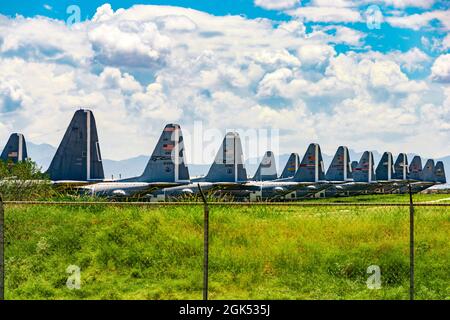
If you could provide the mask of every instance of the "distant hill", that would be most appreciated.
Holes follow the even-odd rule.
[[[103,159],[103,163],[105,174],[105,178],[109,179],[113,177],[116,179],[120,177],[125,178],[141,175],[149,159],[149,156],[141,155],[136,157],[117,161],[115,160]],[[35,144],[31,142],[27,142],[28,154],[43,170],[47,169],[57,149],[49,144]],[[198,164],[188,164],[191,177],[206,175],[209,169],[210,165]],[[248,176],[252,177],[256,171],[262,157],[246,160],[246,167]],[[277,171],[280,175],[288,159],[290,154],[283,154],[276,158]],[[450,174],[450,156],[437,159],[443,161],[448,177]],[[350,149],[350,159],[359,161],[360,157],[362,156],[362,152],[356,152]],[[323,154],[325,168],[327,168],[331,162],[334,155]],[[381,155],[378,151],[373,151],[375,165],[381,159]],[[408,159],[412,159],[413,154],[408,154]],[[423,165],[427,159],[423,158]],[[304,154],[300,154],[301,159]]]

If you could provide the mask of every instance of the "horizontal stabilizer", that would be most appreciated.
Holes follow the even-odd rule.
[[[352,170],[350,158],[348,148],[344,146],[340,146],[337,151],[327,171],[326,176],[326,180],[331,181],[346,181],[351,178],[349,178],[349,173],[351,177]]]
[[[267,151],[264,156],[253,178],[253,180],[258,181],[266,181],[273,180],[277,179],[277,173],[275,159],[274,155],[272,151]]]
[[[373,156],[372,152],[368,151],[365,151],[362,156],[360,160],[353,173],[353,178],[355,182],[364,182],[369,183],[375,180]]]
[[[293,177],[298,169],[300,164],[300,159],[298,154],[296,153],[292,153],[289,158],[284,168],[280,177],[281,179]]]
[[[309,146],[300,164],[299,168],[294,176],[293,180],[297,182],[317,182],[321,181],[325,179],[324,166],[320,147],[317,143],[313,143],[309,145]]]
[[[247,180],[247,174],[243,160],[243,151],[240,137],[238,133],[234,132],[228,132],[225,136],[213,163],[210,168],[209,171],[204,180],[210,182],[242,182]]]
[[[27,151],[26,142],[23,134],[13,133],[9,138],[7,143],[1,154],[0,159],[6,162],[11,161],[15,163],[26,160],[28,156],[27,155]]]
[[[47,172],[51,180],[55,181],[60,180],[87,181],[104,179],[104,173],[97,132],[96,123],[92,111],[83,109],[76,111],[52,160]]]

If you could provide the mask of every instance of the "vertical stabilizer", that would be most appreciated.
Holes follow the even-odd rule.
[[[92,111],[83,109],[76,111],[49,167],[47,173],[52,181],[63,180],[87,181],[104,180],[104,174],[102,160],[98,138],[96,124]]]
[[[355,170],[358,165],[358,161],[354,160],[356,161],[352,161],[351,163],[351,167],[352,171],[350,175],[349,173],[349,178],[353,178],[353,174]]]
[[[300,164],[300,159],[298,154],[296,153],[291,153],[291,154],[280,176],[281,179],[293,177],[298,169]]]
[[[438,161],[435,166],[435,172],[436,182],[441,183],[446,183],[446,177],[445,172],[444,165],[442,161]]]
[[[253,180],[258,181],[266,181],[273,180],[277,179],[277,173],[275,159],[274,155],[272,151],[267,151],[264,156],[253,178]]]
[[[122,181],[156,182],[187,182],[190,180],[188,169],[185,163],[184,148],[184,143],[181,128],[178,124],[167,124],[164,129],[150,158],[142,175],[137,178],[126,179]]]
[[[407,180],[408,178],[409,170],[408,161],[406,153],[400,153],[397,158],[394,165],[394,172],[393,177],[394,179],[403,180]]]
[[[374,181],[375,180],[373,156],[372,152],[368,151],[365,151],[362,156],[360,160],[353,173],[353,178],[355,182],[364,182],[369,183]]]
[[[317,182],[325,180],[324,165],[320,147],[317,143],[313,143],[309,145],[309,146],[300,164],[299,168],[294,176],[293,180],[299,182]]]
[[[414,156],[409,167],[408,180],[422,181],[423,179],[422,161],[420,156]]]
[[[428,182],[435,182],[436,180],[435,171],[435,167],[434,160],[432,159],[428,159],[423,169],[423,181]]]
[[[375,172],[377,181],[389,181],[393,179],[394,167],[393,158],[392,153],[388,152],[384,152]]]
[[[352,173],[352,168],[348,148],[344,146],[340,146],[337,151],[327,171],[326,176],[326,180],[331,181],[346,181],[351,179]]]
[[[224,138],[221,146],[219,149],[215,159],[206,176],[204,181],[213,182],[242,182],[247,180],[247,174],[243,160],[243,150],[239,134],[235,132],[228,132]]]
[[[6,162],[12,161],[11,162],[15,163],[26,160],[28,156],[27,155],[27,151],[26,142],[23,134],[17,133],[13,133],[9,138],[7,143],[1,154],[0,159]]]

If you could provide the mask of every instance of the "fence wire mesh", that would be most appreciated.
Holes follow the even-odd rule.
[[[305,204],[289,204],[229,205],[224,203],[210,206],[209,239],[209,299],[409,299],[410,279],[409,207],[405,205]],[[201,299],[203,284],[203,210],[200,204],[129,205],[84,203],[36,204],[7,203],[5,207],[5,299]],[[436,204],[415,207],[415,299],[446,299],[450,298],[449,281],[449,262],[450,207]]]

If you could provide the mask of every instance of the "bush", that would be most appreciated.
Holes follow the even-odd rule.
[[[21,200],[38,200],[47,199],[54,196],[55,192],[52,187],[51,182],[46,174],[42,173],[36,163],[30,160],[27,160],[22,162],[16,163],[0,161],[0,193],[4,200],[20,201]]]

